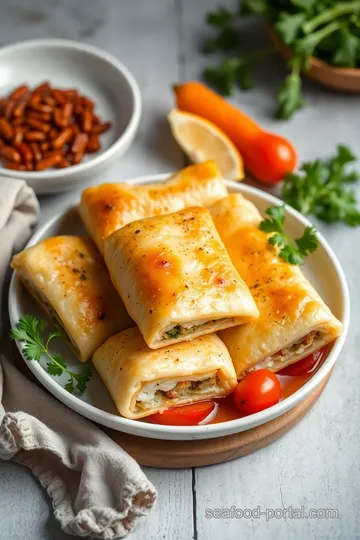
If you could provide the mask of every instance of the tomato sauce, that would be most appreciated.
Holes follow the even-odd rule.
[[[295,393],[299,389],[308,381],[324,362],[327,356],[328,348],[325,347],[319,351],[317,360],[311,372],[301,375],[292,376],[277,374],[282,390],[282,398],[284,399]],[[243,417],[233,402],[232,395],[228,396],[228,397],[216,400],[219,406],[216,416],[209,424],[214,424],[237,419]]]
[[[308,381],[324,362],[329,351],[329,347],[325,347],[281,371],[276,374],[280,383],[281,391],[281,399],[287,398],[293,394],[303,386]],[[225,398],[221,398],[214,400],[218,405],[216,416],[207,424],[215,424],[238,419],[244,416],[235,405],[232,394]],[[186,425],[175,416],[172,422],[160,422],[160,423],[170,425]],[[143,418],[141,421],[158,423],[156,420],[156,414],[151,417]],[[178,407],[185,410],[187,406]],[[175,411],[175,409],[168,409],[168,411]],[[194,411],[190,414],[194,414],[198,411]],[[188,425],[197,425],[189,423]],[[191,410],[191,405],[188,406]],[[209,404],[210,402],[204,402]]]

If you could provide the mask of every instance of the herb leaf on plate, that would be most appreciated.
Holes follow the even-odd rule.
[[[279,250],[278,255],[287,262],[293,265],[300,265],[304,263],[304,258],[315,251],[318,246],[318,241],[314,227],[306,227],[302,237],[295,239],[295,244],[291,237],[286,234],[284,230],[285,212],[285,205],[280,206],[273,206],[267,209],[265,213],[268,217],[260,223],[259,228],[266,233],[274,233],[268,239],[268,243],[273,246],[278,246]]]
[[[46,369],[48,373],[54,376],[60,376],[64,373],[68,374],[69,379],[65,389],[72,393],[76,392],[81,395],[85,390],[92,374],[91,370],[88,366],[80,373],[73,372],[68,369],[65,361],[60,353],[51,354],[49,350],[49,344],[53,339],[63,336],[60,332],[56,331],[49,333],[46,343],[43,339],[42,334],[47,326],[47,322],[43,320],[39,320],[34,316],[26,314],[22,316],[16,326],[10,330],[10,338],[25,343],[23,349],[25,358],[30,361],[39,361],[43,353],[49,360],[46,365]]]

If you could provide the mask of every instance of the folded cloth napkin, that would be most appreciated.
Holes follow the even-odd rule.
[[[156,492],[135,461],[96,426],[70,410],[23,375],[14,364],[11,343],[3,341],[1,346],[0,365],[0,459],[12,460],[30,467],[52,499],[55,515],[64,531],[70,534],[105,539],[123,538],[131,531],[139,519],[150,511],[156,499]],[[0,178],[0,289],[3,285],[12,253],[21,249],[38,218],[38,204],[34,192],[22,181]]]

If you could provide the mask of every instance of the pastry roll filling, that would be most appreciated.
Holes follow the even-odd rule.
[[[307,335],[266,358],[254,367],[247,370],[246,373],[254,370],[255,369],[269,369],[273,371],[277,371],[291,364],[296,362],[305,356],[320,349],[324,345],[327,343],[326,334],[324,334],[320,331],[310,331]]]
[[[163,409],[171,407],[175,398],[179,401],[191,399],[191,397],[200,397],[205,401],[209,396],[213,398],[223,393],[220,381],[215,374],[209,374],[200,379],[180,380],[169,380],[162,382],[148,383],[143,386],[136,398],[136,411],[145,411],[150,408],[156,407]]]
[[[182,342],[154,350],[147,346],[138,328],[135,327],[115,335],[93,354],[93,363],[113,399],[120,414],[128,418],[141,418],[169,408],[222,397],[232,393],[237,383],[235,371],[229,353],[224,344],[216,334],[211,334],[197,338],[189,342]]]
[[[133,325],[119,296],[113,286],[105,264],[92,241],[88,238],[72,236],[59,236],[46,239],[14,256],[11,265],[16,270],[18,277],[47,314],[53,323],[63,331],[74,351],[81,361],[87,361],[97,347],[103,344],[110,335]]]
[[[258,315],[258,310],[248,288],[235,269],[223,244],[215,228],[209,211],[204,208],[189,208],[173,214],[145,219],[128,224],[108,237],[105,242],[105,259],[113,282],[123,300],[128,311],[137,324],[148,346],[155,349],[165,345],[185,340],[233,326],[253,321]]]
[[[189,323],[177,324],[174,326],[170,325],[168,330],[165,330],[162,336],[162,340],[165,341],[170,340],[168,339],[174,340],[190,336],[196,331],[203,330],[205,334],[208,328],[210,328],[211,332],[215,332],[220,329],[224,327],[224,325],[228,326],[229,319],[224,318],[220,318],[205,322],[201,321],[193,321]],[[235,321],[234,324],[238,324]]]

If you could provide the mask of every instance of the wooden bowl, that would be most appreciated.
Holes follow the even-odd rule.
[[[353,93],[360,93],[360,69],[336,67],[312,56],[309,70],[304,71],[304,75],[323,85],[333,89]],[[269,28],[270,37],[282,56],[286,59],[290,58],[292,54],[290,49],[282,43],[278,36],[270,26]]]

